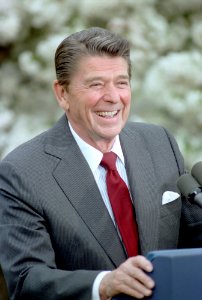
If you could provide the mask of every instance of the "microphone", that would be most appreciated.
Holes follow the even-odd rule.
[[[177,185],[179,189],[181,192],[189,202],[193,204],[195,203],[202,208],[202,188],[192,175],[187,173],[180,176],[177,182]]]
[[[192,175],[200,184],[202,187],[202,161],[201,161],[197,163],[192,167],[191,173]]]

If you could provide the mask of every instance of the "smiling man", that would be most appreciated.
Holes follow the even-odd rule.
[[[54,81],[54,90],[59,103],[66,113],[69,121],[76,133],[87,143],[104,153],[110,150],[114,142],[115,137],[118,135],[124,126],[128,118],[130,108],[131,96],[130,81],[127,61],[122,57],[111,57],[106,54],[101,56],[95,54],[92,56],[81,57],[71,76],[71,82],[67,85],[61,85],[59,80]]]
[[[101,28],[91,28],[73,34],[66,38],[58,47],[55,55],[56,79],[52,85],[58,102],[65,114],[51,129],[19,147],[7,156],[0,165],[0,259],[7,283],[11,300],[37,299],[60,300],[72,299],[89,300],[99,299],[106,300],[123,293],[139,299],[151,295],[154,283],[148,274],[152,271],[152,265],[145,257],[148,251],[159,249],[176,248],[178,243],[180,219],[184,220],[181,210],[181,199],[176,184],[178,178],[184,171],[183,159],[174,138],[162,127],[146,124],[127,122],[131,101],[131,73],[130,48],[127,40]]]

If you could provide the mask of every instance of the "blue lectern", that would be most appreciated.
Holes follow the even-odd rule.
[[[149,273],[156,283],[152,296],[146,298],[144,299],[153,300],[202,300],[202,248],[198,248],[196,249],[192,249],[164,250],[149,252],[147,256],[152,263],[154,267],[153,273]],[[130,300],[135,298],[127,296],[121,295],[113,298],[113,300]]]

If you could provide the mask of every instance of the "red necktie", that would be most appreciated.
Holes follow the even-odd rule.
[[[107,169],[106,182],[108,194],[117,225],[127,252],[129,257],[138,255],[138,233],[137,226],[135,218],[134,209],[131,200],[130,194],[127,186],[120,176],[116,168],[116,161],[117,157],[115,153],[111,152],[107,152],[109,153],[104,153],[101,163],[102,166]]]

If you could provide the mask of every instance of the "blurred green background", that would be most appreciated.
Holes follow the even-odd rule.
[[[99,26],[109,29],[126,37],[130,40],[132,48],[131,55],[133,66],[132,88],[133,92],[133,101],[130,119],[163,125],[171,131],[175,137],[184,156],[187,167],[191,168],[194,163],[202,159],[202,140],[201,136],[202,126],[202,0],[188,0],[104,0],[100,1],[92,0],[32,0],[7,0],[0,2],[0,159],[18,145],[51,126],[59,117],[62,113],[56,103],[52,89],[52,82],[55,77],[54,64],[54,54],[57,46],[65,37],[73,32],[92,26]]]

